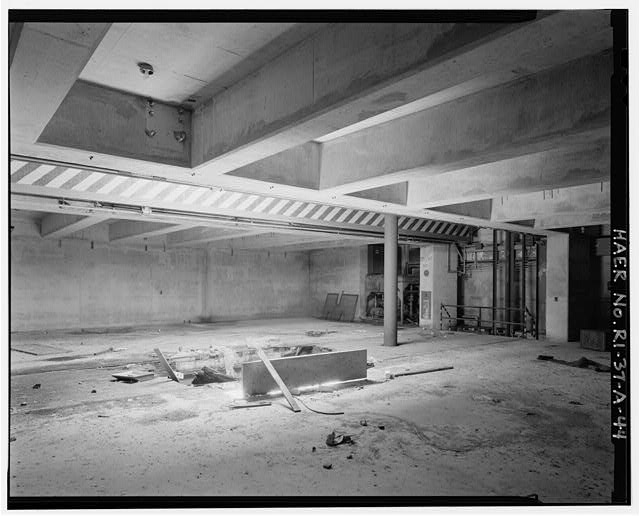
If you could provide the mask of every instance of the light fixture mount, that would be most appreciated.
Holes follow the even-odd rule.
[[[139,61],[138,66],[140,72],[145,78],[150,77],[154,74],[154,69],[152,65],[148,63],[144,62],[140,62]]]

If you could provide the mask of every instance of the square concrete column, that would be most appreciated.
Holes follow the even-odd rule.
[[[384,346],[397,346],[397,257],[398,235],[398,219],[396,215],[390,214],[385,214],[384,253]]]
[[[447,326],[448,320],[441,325],[440,314],[441,304],[454,305],[457,301],[457,273],[453,264],[451,268],[454,272],[449,272],[449,246],[445,244],[429,244],[420,248],[420,314],[419,323],[421,327],[433,329],[440,329]],[[456,309],[449,308],[448,310],[452,317],[455,317]]]
[[[568,341],[568,327],[569,317],[568,313],[569,283],[569,234],[559,233],[547,238],[546,275],[546,309],[545,313],[546,327],[546,338],[563,341]]]

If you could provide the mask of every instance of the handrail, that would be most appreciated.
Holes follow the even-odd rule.
[[[521,328],[524,334],[530,333],[537,336],[536,322],[534,317],[526,306],[517,308],[505,307],[499,307],[476,305],[467,305],[447,304],[441,303],[440,308],[440,315],[441,327],[443,320],[452,321],[475,321],[476,325],[478,329],[482,328],[484,323],[490,326],[495,333],[496,323],[505,327],[510,334],[512,329]],[[522,316],[522,321],[508,321],[493,319],[482,319],[482,309],[486,310],[507,312],[512,311],[519,312]],[[477,315],[465,315],[452,317],[446,308],[453,308],[472,309],[478,311]],[[529,317],[531,324],[531,330],[527,330],[527,317]],[[443,316],[443,311],[448,315]]]

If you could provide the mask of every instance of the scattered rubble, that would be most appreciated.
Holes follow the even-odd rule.
[[[218,372],[211,368],[206,366],[204,366],[200,371],[196,372],[195,376],[192,381],[192,385],[202,385],[212,383],[220,383],[236,381],[234,377]]]
[[[324,463],[323,466],[323,468],[328,470],[333,468],[331,463]]]
[[[312,337],[318,337],[323,336],[329,334],[337,333],[337,331],[333,330],[324,331],[320,330],[309,330],[305,332],[305,335]]]
[[[610,366],[589,359],[584,356],[577,360],[573,361],[568,361],[557,359],[550,355],[538,355],[537,359],[544,361],[549,361],[573,367],[582,368],[593,368],[597,372],[610,372]]]
[[[39,383],[37,383],[33,385],[32,389],[39,389],[41,388],[41,384]]]
[[[332,447],[337,445],[349,443],[353,443],[351,436],[346,434],[342,434],[338,433],[337,434],[335,430],[327,435],[326,442],[327,445]]]

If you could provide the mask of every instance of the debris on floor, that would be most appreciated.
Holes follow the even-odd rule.
[[[323,466],[323,468],[328,470],[333,468],[331,463],[324,463]]]
[[[130,383],[133,383],[145,381],[152,379],[155,375],[153,371],[133,370],[129,370],[121,372],[112,374],[112,375],[117,381],[122,381]]]
[[[41,384],[39,383],[37,383],[33,385],[32,389],[39,389],[41,388]]]
[[[326,442],[327,445],[333,447],[342,444],[353,443],[350,435],[338,433],[337,434],[335,430],[327,435]]]
[[[427,369],[395,373],[391,377],[393,378],[394,376],[397,377],[415,375],[423,374],[448,370],[455,368],[452,366],[443,367]]]
[[[12,442],[16,441],[16,437],[11,436],[9,440],[11,442]]]
[[[497,404],[502,402],[502,400],[498,398],[494,398],[490,396],[484,395],[475,395],[471,397],[473,398],[472,399],[476,401],[487,401],[492,403]]]
[[[210,367],[204,366],[200,371],[196,372],[195,376],[192,381],[192,385],[202,385],[212,383],[220,383],[236,381],[235,378],[222,373],[216,371]]]
[[[610,366],[589,359],[584,356],[577,360],[573,361],[567,361],[554,358],[554,356],[546,355],[539,355],[537,360],[548,361],[579,368],[593,368],[597,372],[610,372]]]
[[[363,420],[359,420],[361,421],[359,422],[361,426],[367,426],[368,424],[367,420],[365,419],[361,419]]]
[[[176,374],[176,373],[169,364],[161,351],[157,348],[155,348],[154,351],[156,355],[160,360],[161,365],[166,371],[171,379],[176,382],[180,383],[180,378]]]
[[[304,355],[308,355],[313,353],[314,346],[310,345],[306,345],[302,346],[297,346],[293,349],[281,355],[283,357],[297,356]]]
[[[314,337],[318,337],[323,336],[329,334],[337,333],[337,331],[333,330],[328,331],[314,330],[309,330],[304,333],[308,336]]]
[[[248,401],[246,402],[235,402],[230,405],[230,409],[250,408],[255,407],[272,406],[272,403],[268,401]]]
[[[266,356],[261,348],[257,347],[256,350],[257,354],[276,383],[289,404],[291,408],[294,412],[299,412],[301,411],[292,395],[278,373],[273,366],[270,361]]]

